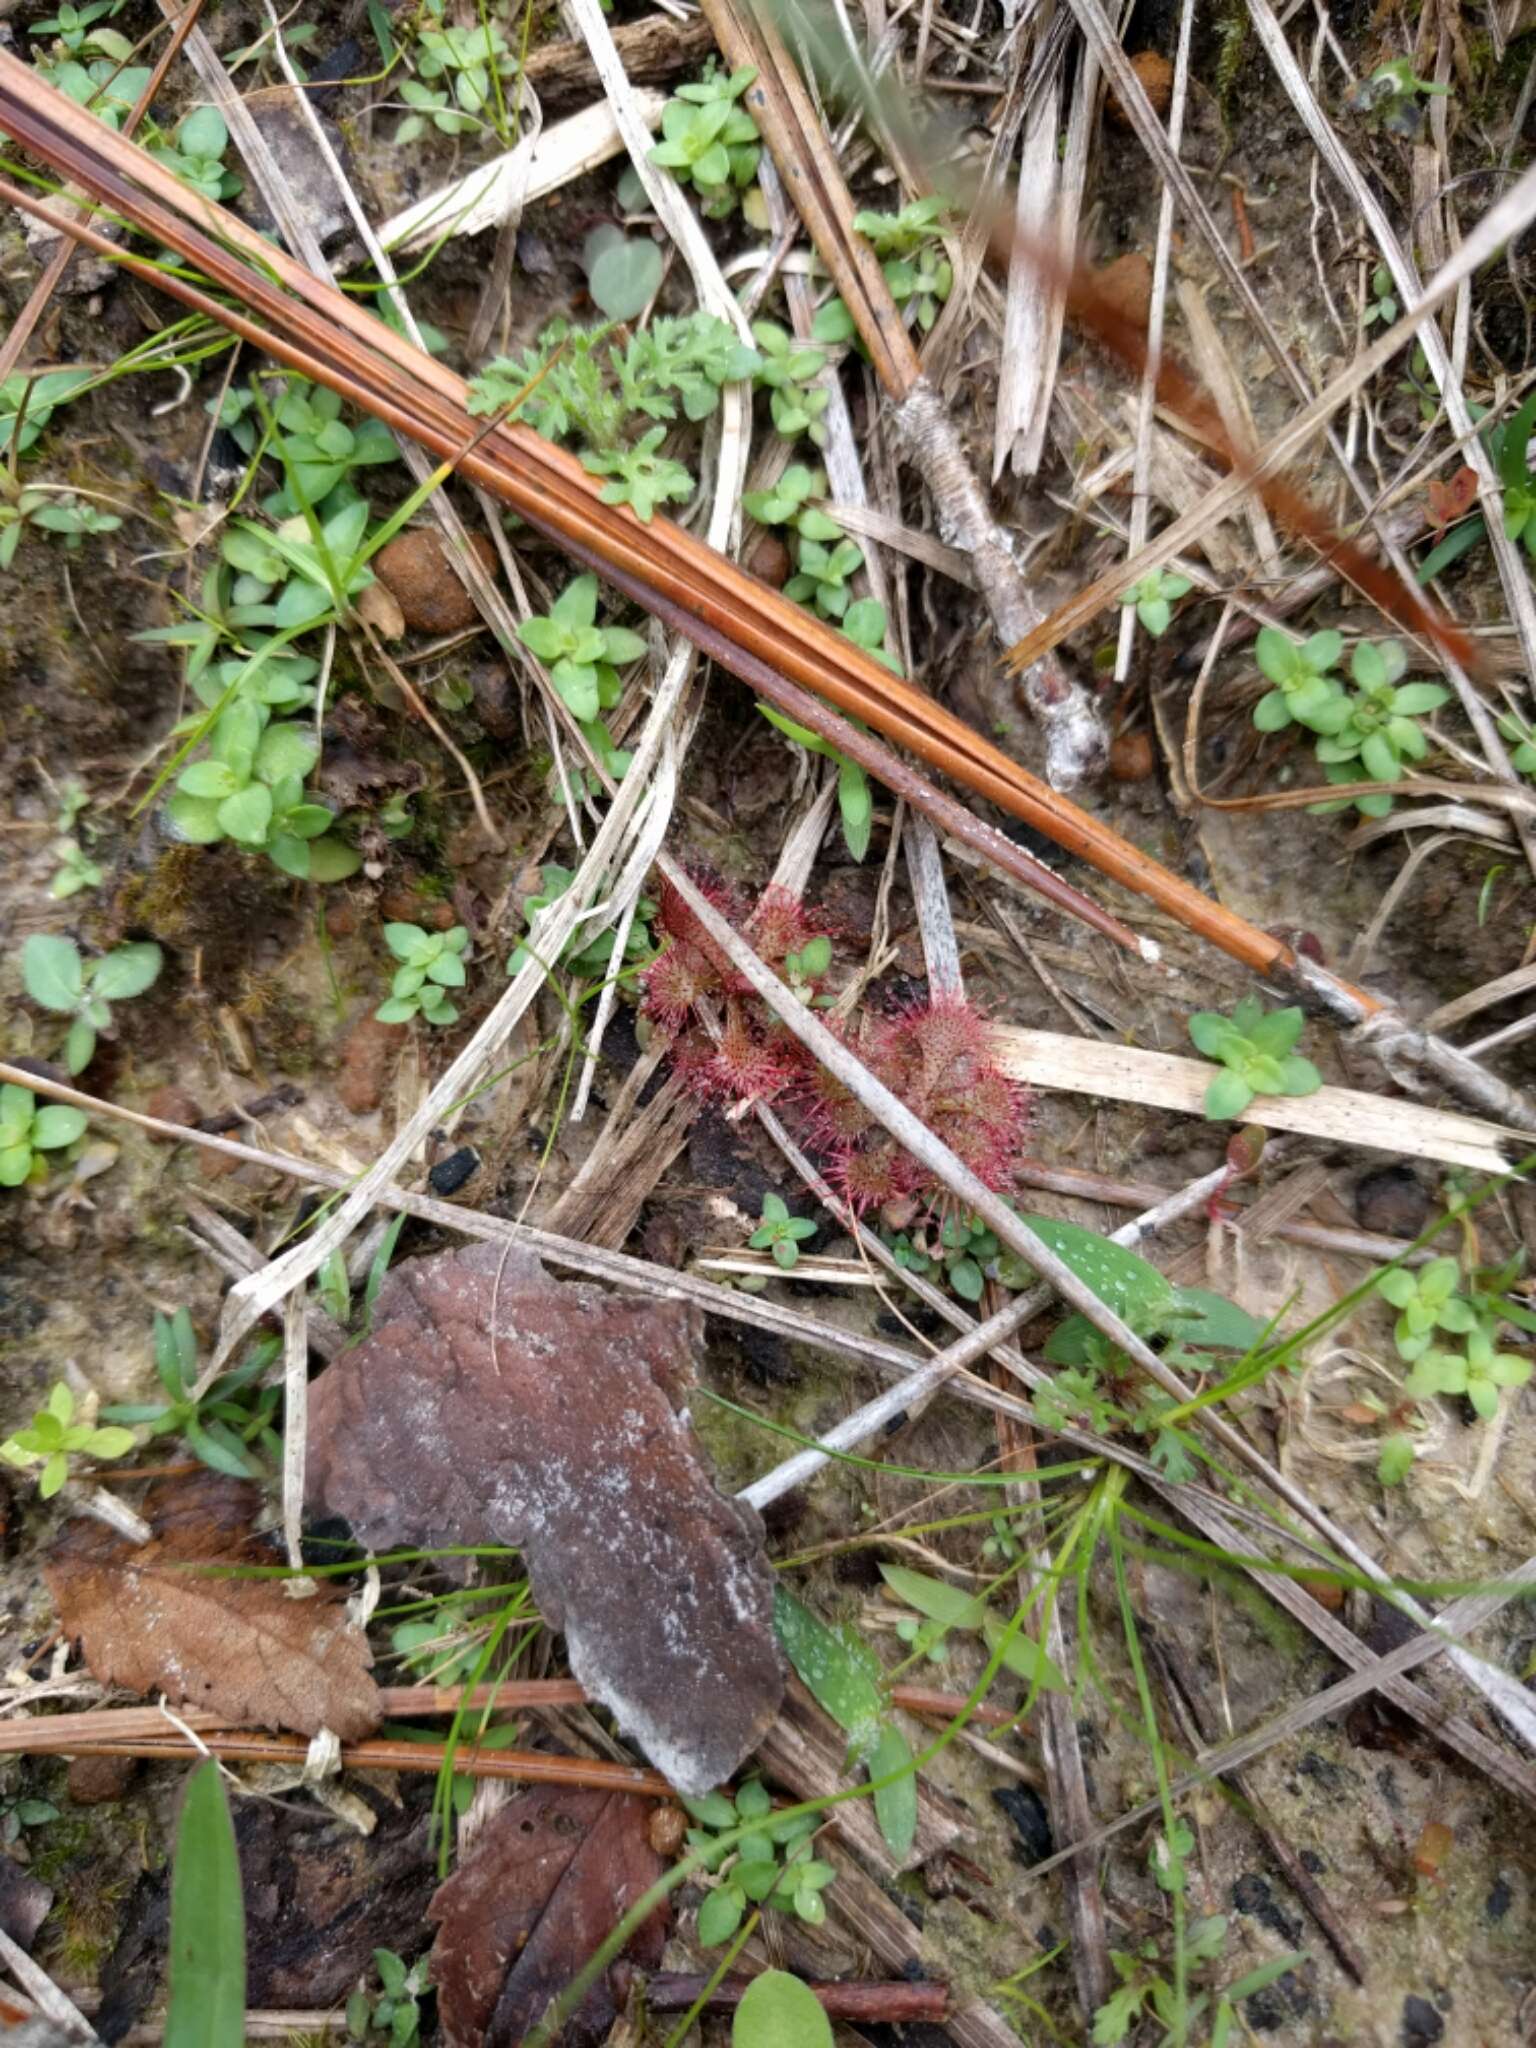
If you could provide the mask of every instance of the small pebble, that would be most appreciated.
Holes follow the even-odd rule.
[[[460,1190],[477,1170],[480,1163],[479,1154],[471,1147],[465,1145],[432,1167],[428,1175],[429,1185],[433,1193],[440,1197],[448,1197]]]
[[[478,615],[472,598],[449,566],[441,538],[435,529],[417,528],[401,534],[387,544],[372,561],[372,568],[397,599],[407,627],[437,635],[461,631],[476,623]],[[494,547],[486,536],[471,535],[471,546],[487,571],[495,575],[499,566]]]
[[[681,1808],[670,1805],[659,1805],[651,1814],[648,1822],[647,1833],[650,1847],[658,1856],[673,1857],[681,1851],[686,1837],[687,1817]]]
[[[1148,99],[1154,113],[1161,122],[1166,116],[1172,99],[1173,65],[1159,52],[1148,49],[1137,53],[1131,60],[1131,67]],[[1112,87],[1107,96],[1106,110],[1112,122],[1123,128],[1131,128],[1132,122]]]
[[[156,1088],[145,1102],[144,1109],[146,1114],[162,1121],[187,1126],[195,1125],[203,1115],[202,1107],[194,1096],[179,1084],[169,1083]],[[179,1141],[153,1133],[156,1142],[173,1143]]]
[[[336,1093],[345,1108],[354,1115],[366,1115],[378,1107],[409,1028],[405,1025],[381,1023],[370,1014],[353,1026],[341,1048]]]
[[[1404,1164],[1390,1164],[1367,1171],[1355,1185],[1353,1203],[1356,1220],[1362,1229],[1391,1237],[1412,1240],[1420,1234],[1430,1218],[1433,1197],[1415,1172]]]
[[[1433,2004],[1417,1994],[1409,1994],[1405,1997],[1401,2025],[1401,2038],[1404,2048],[1432,2048],[1444,2037],[1444,2020]]]
[[[396,886],[386,891],[380,898],[380,912],[386,920],[411,923],[428,930],[448,930],[458,921],[451,904],[440,898],[424,897],[408,887]]]
[[[1023,1861],[1029,1866],[1041,1861],[1054,1852],[1054,1841],[1048,1812],[1038,1793],[1028,1786],[1007,1786],[994,1789],[991,1796],[1013,1825]]]
[[[82,1755],[70,1759],[67,1770],[67,1794],[74,1804],[84,1806],[116,1803],[126,1794],[136,1769],[136,1759],[106,1755]]]
[[[1111,744],[1109,765],[1112,779],[1118,782],[1133,782],[1145,780],[1153,774],[1154,755],[1151,737],[1146,732],[1134,731],[1117,735]]]
[[[791,571],[792,565],[789,553],[783,542],[774,534],[764,532],[755,543],[745,565],[751,574],[776,588],[782,588]]]

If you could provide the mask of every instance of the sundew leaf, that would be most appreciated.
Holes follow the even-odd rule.
[[[861,1758],[875,1750],[880,1740],[885,1701],[881,1680],[881,1667],[871,1651],[850,1630],[833,1630],[781,1586],[774,1587],[774,1627],[779,1643],[801,1680],[826,1712],[849,1734],[852,1753]]]
[[[243,2048],[245,2037],[245,1939],[242,1889],[234,1833],[219,1768],[212,1759],[200,1763],[190,1775],[179,1821],[171,1887],[170,1992],[163,2038],[167,2048]]]

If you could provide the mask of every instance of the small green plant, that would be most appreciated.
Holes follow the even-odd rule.
[[[1172,621],[1174,602],[1186,595],[1192,587],[1189,579],[1165,569],[1158,569],[1143,577],[1133,588],[1122,595],[1119,601],[1122,606],[1134,606],[1138,620],[1146,631],[1155,638],[1166,632]]]
[[[387,2037],[388,2048],[415,2048],[420,2039],[421,2018],[419,2001],[429,1988],[429,1956],[424,1956],[408,1969],[401,1958],[388,1949],[380,1948],[374,1950],[374,1965],[380,1985],[380,1994],[375,1998],[361,1985],[346,2002],[347,2039],[360,2043],[377,2033]]]
[[[1306,1025],[1302,1010],[1295,1006],[1266,1013],[1257,996],[1241,998],[1230,1018],[1214,1012],[1196,1012],[1188,1019],[1189,1036],[1204,1057],[1218,1061],[1224,1070],[1213,1078],[1204,1095],[1203,1114],[1212,1121],[1239,1117],[1257,1096],[1307,1096],[1322,1087],[1322,1077],[1313,1063],[1292,1051]]]
[[[611,927],[589,942],[579,931],[567,944],[561,963],[581,976],[604,977],[611,972],[616,933]],[[653,956],[656,946],[650,928],[658,907],[654,899],[641,897],[626,939],[624,972],[632,972]],[[574,879],[574,870],[546,861],[540,870],[540,888],[523,899],[524,914],[530,933],[537,915],[564,895]],[[507,962],[508,975],[517,975],[530,957],[525,944],[520,944]]]
[[[1415,76],[1411,56],[1399,56],[1379,65],[1367,78],[1358,82],[1346,97],[1346,108],[1360,119],[1370,133],[1384,133],[1405,140],[1414,140],[1422,131],[1425,111],[1420,103],[1423,98],[1447,95],[1450,88]]]
[[[1093,2016],[1091,2048],[1119,2048],[1145,2018],[1162,2026],[1161,2040],[1188,2039],[1187,2024],[1201,2011],[1210,2009],[1208,2048],[1226,2048],[1244,2038],[1238,2006],[1307,1961],[1304,1952],[1288,1952],[1221,1986],[1210,1982],[1227,1942],[1227,1918],[1217,1915],[1194,1920],[1182,1931],[1181,1956],[1183,1971],[1198,1970],[1209,1988],[1193,1999],[1171,1979],[1179,1975],[1163,1956],[1156,1940],[1149,1939],[1132,1951],[1110,1950],[1110,1961],[1120,1984]],[[1157,1837],[1151,1859],[1153,1874],[1166,1890],[1166,1878],[1194,1848],[1193,1834],[1181,1823],[1176,1824],[1181,1846],[1172,1853],[1165,1837]]]
[[[948,205],[943,199],[932,196],[909,203],[894,215],[864,211],[855,216],[855,226],[869,241],[883,260],[880,268],[896,305],[911,308],[923,333],[931,330],[953,287],[953,269],[943,251],[937,228]],[[846,303],[838,296],[819,309],[812,324],[812,338],[823,343],[858,342],[856,323]]]
[[[852,860],[862,862],[868,850],[873,818],[873,800],[866,773],[860,765],[843,755],[827,741],[770,706],[759,701],[757,708],[777,729],[809,752],[821,755],[835,762],[838,768],[837,794],[844,842]]]
[[[818,447],[826,442],[826,429],[822,418],[830,401],[830,391],[815,384],[825,361],[824,350],[818,346],[798,343],[790,332],[772,321],[754,321],[751,332],[763,359],[753,381],[770,394],[770,412],[775,428],[786,440],[806,436]]]
[[[900,663],[886,648],[887,618],[885,607],[875,599],[856,599],[848,607],[842,619],[840,629],[845,636],[893,674],[900,676],[904,673]]]
[[[474,26],[422,27],[418,37],[417,69],[424,80],[442,78],[450,82],[454,99],[464,114],[488,119],[506,140],[503,98],[499,82],[516,71],[516,61],[499,24],[483,20]]]
[[[64,0],[56,13],[32,23],[28,32],[35,36],[51,35],[57,37],[63,48],[72,54],[88,49],[99,49],[103,55],[119,56],[126,54],[126,44],[121,52],[109,47],[99,30],[92,34],[95,24],[118,15],[125,0],[86,0],[86,4],[77,7]]]
[[[189,844],[211,844],[228,839],[244,847],[265,852],[282,871],[300,880],[333,881],[355,872],[361,860],[352,847],[328,833],[335,814],[305,794],[304,781],[319,755],[311,733],[296,723],[268,723],[270,707],[238,693],[215,718],[192,721],[195,730],[208,730],[208,753],[183,767],[166,812],[175,833]]]
[[[825,618],[840,622],[848,609],[853,596],[848,580],[863,566],[863,551],[847,538],[830,546],[812,540],[800,539],[796,549],[797,571],[784,585],[784,594],[795,601],[811,605]]]
[[[1377,1290],[1399,1313],[1393,1337],[1401,1358],[1411,1363],[1431,1348],[1438,1330],[1465,1335],[1477,1326],[1478,1318],[1472,1303],[1460,1292],[1461,1274],[1456,1258],[1445,1256],[1431,1260],[1416,1272],[1400,1266],[1384,1272],[1377,1281]]]
[[[67,550],[79,550],[83,536],[115,531],[123,523],[117,515],[100,512],[89,502],[72,494],[60,495],[46,489],[31,487],[8,492],[9,479],[0,474],[0,570],[9,569],[26,528],[60,535]]]
[[[587,573],[570,582],[547,614],[530,617],[518,626],[519,639],[548,667],[551,683],[579,723],[586,726],[597,719],[600,711],[617,703],[620,691],[616,667],[644,657],[647,643],[641,634],[624,627],[596,625],[598,586],[596,576]]]
[[[14,1083],[0,1084],[0,1187],[15,1187],[47,1177],[44,1153],[61,1149],[75,1142],[86,1129],[86,1114],[73,1106],[49,1104],[39,1108],[33,1092]]]
[[[1480,1322],[1467,1333],[1465,1353],[1460,1355],[1427,1348],[1418,1355],[1404,1384],[1407,1392],[1415,1398],[1451,1394],[1464,1394],[1481,1421],[1492,1421],[1498,1412],[1501,1390],[1525,1385],[1532,1376],[1532,1361],[1515,1354],[1495,1351],[1493,1331]]]
[[[108,38],[127,47],[125,42],[112,31],[97,30],[81,46],[82,57],[65,52],[52,61],[37,64],[39,75],[94,115],[115,132],[120,130],[151,77],[148,66],[124,65],[121,53],[98,56],[88,62],[81,59],[88,48],[98,47]]]
[[[1362,327],[1367,328],[1376,323],[1386,326],[1394,324],[1399,316],[1399,307],[1395,295],[1390,271],[1385,264],[1379,264],[1373,269],[1370,281],[1371,300],[1362,312]]]
[[[1262,732],[1280,731],[1293,722],[1302,723],[1317,733],[1337,730],[1349,715],[1341,687],[1333,673],[1343,653],[1343,637],[1334,631],[1321,632],[1300,643],[1277,629],[1266,627],[1256,637],[1255,654],[1261,673],[1274,686],[1255,706],[1253,724]]]
[[[915,1234],[903,1230],[889,1240],[895,1261],[904,1268],[924,1275],[937,1270],[957,1297],[971,1304],[980,1300],[986,1283],[986,1267],[1001,1256],[1001,1243],[994,1233],[973,1216],[952,1211],[943,1218],[936,1232],[922,1225],[914,1226]]]
[[[447,89],[431,87],[415,79],[405,79],[400,86],[401,98],[411,110],[396,127],[394,143],[397,148],[418,140],[430,127],[443,134],[454,136],[474,131],[482,125],[474,114],[456,110],[450,103]]]
[[[99,1033],[112,1031],[112,1003],[133,998],[148,989],[159,976],[164,959],[160,947],[152,942],[129,943],[92,960],[84,961],[74,941],[54,935],[32,934],[24,944],[21,959],[23,983],[29,996],[43,1008],[73,1018],[64,1045],[64,1062],[70,1074],[79,1074],[93,1057]]]
[[[102,867],[88,857],[76,839],[67,837],[54,842],[53,851],[60,864],[49,884],[49,897],[56,901],[65,900],[79,893],[101,887],[104,879]]]
[[[750,1903],[790,1912],[808,1925],[821,1925],[827,1916],[822,1893],[837,1875],[834,1866],[810,1856],[810,1839],[819,1824],[814,1815],[800,1815],[746,1837],[732,1849],[715,1846],[715,1839],[749,1821],[765,1818],[772,1810],[772,1799],[759,1779],[744,1783],[733,1799],[719,1790],[699,1799],[682,1797],[682,1805],[699,1825],[687,1833],[689,1848],[704,1852],[703,1869],[720,1877],[699,1908],[697,1932],[701,1945],[711,1948],[729,1941],[739,1928]]]
[[[1512,714],[1500,717],[1498,727],[1503,738],[1512,744],[1511,763],[1517,772],[1528,776],[1536,775],[1536,732],[1523,720]]]
[[[898,1638],[911,1646],[913,1652],[939,1663],[946,1658],[945,1637],[950,1632],[979,1633],[993,1652],[1008,1632],[1003,1618],[989,1603],[988,1591],[974,1596],[937,1578],[905,1567],[881,1564],[881,1574],[891,1594],[925,1618],[921,1621],[901,1620],[895,1625]],[[1062,1691],[1068,1682],[1058,1666],[1021,1627],[1007,1637],[1002,1660],[1004,1667],[1036,1689]]]
[[[747,1241],[752,1249],[770,1250],[775,1263],[785,1270],[792,1270],[798,1261],[800,1243],[815,1235],[816,1226],[813,1220],[791,1215],[782,1197],[770,1191],[763,1194],[760,1224]]]
[[[121,1427],[98,1427],[93,1422],[76,1421],[76,1399],[69,1386],[59,1381],[51,1389],[44,1407],[35,1412],[30,1426],[11,1435],[0,1446],[0,1458],[13,1467],[25,1469],[40,1465],[39,1492],[43,1500],[56,1496],[69,1476],[71,1460],[80,1456],[95,1460],[112,1460],[124,1456],[134,1448],[135,1441],[131,1431]]]
[[[744,494],[743,505],[749,516],[766,526],[787,526],[803,539],[824,544],[846,539],[845,531],[809,500],[826,498],[827,480],[824,471],[792,463],[775,484],[764,490]]]
[[[382,422],[368,417],[352,427],[343,419],[340,394],[297,377],[288,377],[277,387],[258,380],[225,392],[216,415],[244,454],[254,457],[267,424],[283,456],[286,480],[282,490],[263,501],[263,510],[279,522],[300,515],[305,504],[327,516],[332,508],[324,504],[332,491],[355,471],[400,461],[398,444]]]
[[[17,371],[0,382],[0,453],[21,454],[28,452],[48,425],[56,409],[78,395],[91,381],[91,373],[81,370],[63,370],[37,375],[29,371]]]
[[[21,1795],[15,1795],[0,1801],[0,1842],[8,1847],[16,1843],[25,1828],[44,1826],[61,1819],[60,1809],[49,1800]]]
[[[446,1025],[455,1022],[459,1011],[444,991],[465,985],[466,973],[462,957],[470,936],[466,927],[459,924],[444,931],[429,931],[411,923],[395,922],[384,925],[384,937],[389,950],[401,964],[394,974],[390,997],[373,1013],[379,1022],[404,1024],[420,1015],[431,1025]]]
[[[278,1339],[261,1339],[242,1364],[217,1378],[200,1396],[196,1394],[198,1345],[188,1311],[183,1306],[168,1317],[157,1310],[153,1323],[153,1351],[156,1374],[166,1395],[165,1401],[108,1405],[100,1411],[107,1422],[146,1428],[151,1438],[169,1435],[180,1438],[193,1455],[212,1470],[237,1478],[262,1478],[267,1471],[252,1449],[258,1443],[274,1465],[281,1461],[282,1441],[275,1424],[282,1389],[260,1384],[281,1349]]]
[[[662,139],[650,152],[650,161],[673,171],[681,183],[691,183],[699,196],[706,218],[725,219],[735,210],[741,192],[755,177],[761,153],[759,131],[740,101],[758,74],[749,66],[725,75],[712,62],[698,81],[682,86],[662,111]]]
[[[242,179],[222,162],[229,143],[228,128],[217,108],[207,105],[195,108],[184,117],[169,139],[156,135],[146,143],[149,155],[175,176],[210,200],[224,203],[242,190]]]
[[[1430,745],[1418,723],[1419,717],[1441,707],[1451,695],[1444,686],[1422,682],[1399,683],[1408,659],[1399,642],[1360,642],[1353,652],[1350,671],[1356,687],[1343,722],[1316,740],[1315,752],[1329,782],[1348,784],[1364,776],[1376,781],[1400,780],[1404,762],[1422,760]],[[1364,816],[1384,816],[1393,806],[1390,792],[1377,792],[1352,799]],[[1337,803],[1312,806],[1318,812],[1348,807],[1350,799]]]

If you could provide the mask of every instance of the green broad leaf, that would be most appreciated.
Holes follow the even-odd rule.
[[[1067,1684],[1064,1674],[1042,1648],[1020,1628],[1008,1640],[1002,1659],[1004,1667],[1030,1685],[1045,1691],[1065,1691]],[[982,1623],[983,1635],[989,1651],[995,1651],[1005,1635],[1006,1625],[989,1610],[984,1613]]]
[[[563,659],[555,662],[550,671],[550,680],[574,717],[583,725],[596,720],[601,708],[598,674],[595,667]]]
[[[110,1002],[129,999],[146,991],[159,976],[164,961],[160,946],[152,942],[135,942],[116,948],[97,962],[90,977],[94,993]]]
[[[236,775],[226,762],[213,759],[192,761],[182,772],[178,781],[178,788],[189,796],[207,800],[220,801],[235,792],[239,785]]]
[[[651,300],[661,281],[664,265],[662,250],[650,238],[620,237],[608,240],[588,268],[588,287],[595,305],[612,321],[634,320]]]
[[[1147,1261],[1102,1236],[1063,1220],[1028,1214],[1022,1219],[1083,1283],[1128,1323],[1140,1328],[1165,1313],[1174,1291],[1165,1276]]]
[[[1206,1091],[1203,1104],[1203,1112],[1207,1119],[1215,1121],[1229,1120],[1241,1116],[1253,1099],[1254,1091],[1240,1075],[1230,1072],[1223,1072],[1212,1079]]]
[[[309,733],[295,723],[271,725],[262,736],[256,751],[255,770],[260,779],[270,785],[290,777],[303,778],[314,764],[318,751],[315,741]]]
[[[87,1125],[86,1114],[74,1106],[49,1104],[37,1111],[32,1127],[31,1142],[34,1148],[41,1150],[59,1149],[73,1142],[83,1134]]]
[[[822,1707],[850,1737],[850,1749],[857,1758],[872,1753],[878,1744],[885,1705],[881,1668],[872,1651],[850,1630],[833,1630],[780,1585],[775,1587],[774,1626],[780,1645],[800,1679]]]
[[[216,161],[221,158],[228,143],[228,131],[222,115],[213,106],[204,106],[196,109],[183,120],[177,131],[177,146],[182,154],[197,159]]]
[[[862,862],[868,852],[873,812],[873,801],[866,773],[860,765],[845,758],[839,758],[838,801],[845,845],[854,862]]]
[[[72,941],[54,935],[34,933],[25,942],[22,949],[22,977],[27,994],[41,1006],[52,1011],[70,1013],[76,1009],[83,993],[84,969],[78,949]]]
[[[732,2048],[833,2048],[833,2031],[824,2009],[806,1985],[787,1972],[769,1969],[753,1980],[744,1994],[734,2016],[732,2027]]]
[[[270,790],[263,784],[251,783],[222,802],[218,808],[218,821],[225,834],[243,844],[260,846],[266,838],[273,814],[273,804]]]
[[[907,1567],[881,1564],[881,1575],[891,1592],[925,1616],[945,1626],[973,1631],[980,1627],[986,1608],[985,1599],[967,1593],[927,1574],[917,1572]]]
[[[893,1723],[887,1723],[868,1762],[869,1777],[876,1782],[900,1769],[907,1774],[873,1793],[876,1816],[883,1838],[898,1861],[906,1859],[914,1843],[918,1818],[917,1780],[909,1744],[901,1729]]]
[[[1248,1351],[1262,1340],[1265,1324],[1220,1295],[1200,1288],[1175,1288],[1170,1319],[1181,1342],[1204,1348]]]
[[[362,864],[361,853],[340,838],[328,834],[308,841],[309,867],[309,880],[322,884],[343,880],[356,873]]]
[[[716,1831],[728,1830],[735,1826],[737,1819],[736,1809],[731,1799],[719,1791],[700,1796],[679,1795],[680,1801],[687,1813],[703,1827]]]
[[[1416,1450],[1412,1437],[1405,1433],[1397,1433],[1383,1440],[1380,1447],[1376,1471],[1378,1480],[1385,1486],[1395,1486],[1402,1483],[1415,1462]]]
[[[211,1760],[199,1764],[190,1775],[179,1820],[171,1886],[171,1928],[169,1954],[169,2000],[163,2037],[165,2048],[243,2048],[245,2037],[245,1932],[241,1880],[233,1827],[218,1765]]]
[[[701,1946],[712,1947],[728,1942],[736,1932],[744,1915],[746,1901],[744,1891],[739,1887],[728,1883],[708,1892],[700,1907],[697,1922],[697,1936]]]
[[[97,1035],[96,1028],[86,1018],[77,1018],[71,1026],[66,1038],[64,1050],[64,1063],[70,1075],[78,1075],[88,1066],[95,1050]]]
[[[180,841],[191,844],[213,844],[225,836],[218,821],[218,802],[178,791],[169,800],[166,807],[166,818]]]

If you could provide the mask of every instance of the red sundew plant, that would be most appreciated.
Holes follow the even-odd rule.
[[[939,1206],[944,1189],[802,1045],[713,944],[675,891],[664,889],[655,925],[664,947],[643,973],[642,1013],[673,1034],[673,1069],[700,1097],[720,1103],[783,1102],[795,1112],[807,1138],[826,1161],[827,1177],[857,1212],[909,1202]],[[962,997],[944,996],[842,1026],[828,1019],[852,1052],[988,1185],[999,1193],[1009,1190],[1029,1119],[1029,1094],[1000,1070],[992,1055],[990,1027],[982,1014]],[[721,913],[740,924],[758,953],[805,1001],[823,1004],[833,955],[830,922],[783,889],[768,888],[749,912],[713,877],[699,882]]]

